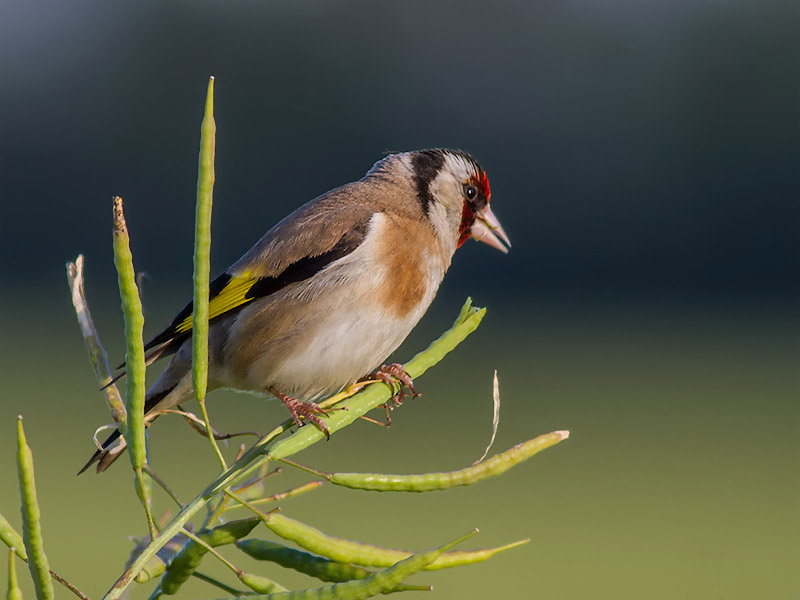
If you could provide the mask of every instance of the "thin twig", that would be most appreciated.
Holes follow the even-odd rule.
[[[162,409],[150,414],[177,414],[183,417],[192,428],[195,431],[204,437],[209,436],[204,421],[192,413],[187,411],[172,409]],[[221,434],[212,428],[212,432],[216,440],[228,440],[236,437],[247,436],[261,437],[260,433],[253,431],[247,431],[225,434]]]
[[[238,597],[247,594],[248,592],[231,587],[220,581],[212,577],[197,571],[193,571],[192,576],[212,585],[228,593]]]
[[[205,403],[205,398],[197,398],[203,418],[203,421],[207,432],[206,437],[208,437],[218,459],[223,470],[227,470],[228,466],[216,442],[217,436],[213,434],[213,430],[211,427],[209,418]]]
[[[268,513],[264,513],[259,509],[249,502],[240,497],[235,493],[228,489],[224,489],[224,493],[232,498],[238,502],[243,506],[249,509],[262,519],[267,521],[268,517]],[[281,509],[277,508],[269,512],[276,512]]]
[[[297,496],[314,490],[322,486],[324,482],[320,480],[316,480],[295,488],[263,498],[248,501],[253,506],[282,500]],[[240,506],[232,506],[223,508],[225,511],[240,508]]]
[[[281,467],[276,467],[276,468],[259,476],[254,478],[251,480],[233,488],[236,493],[239,493],[246,490],[254,485],[259,483],[268,477],[279,474],[283,471]]]
[[[68,589],[77,596],[83,600],[90,600],[88,596],[87,596],[72,584],[51,569],[49,572],[51,577],[56,581]]]
[[[184,528],[182,533],[198,544],[204,547],[207,551],[213,555],[238,576],[244,571],[239,569],[223,556],[213,547],[199,537]]]
[[[331,476],[331,474],[320,471],[285,458],[280,461],[294,467],[309,473],[329,480]]]
[[[88,596],[79,590],[78,588],[63,577],[51,569],[49,569],[49,573],[52,579],[59,583],[83,600],[91,600]],[[20,557],[17,555],[22,560],[27,563],[28,562],[27,558]]]
[[[213,510],[209,510],[207,515],[202,524],[202,529],[208,528],[212,524],[219,519],[222,513],[237,507],[228,507],[229,496],[223,494]],[[236,493],[244,491],[268,477],[280,473],[282,469],[278,467],[273,470],[255,478],[235,488]]]
[[[169,487],[167,483],[156,474],[148,464],[143,466],[143,471],[164,490],[171,499],[181,508],[182,508],[186,505],[179,500],[173,490]]]

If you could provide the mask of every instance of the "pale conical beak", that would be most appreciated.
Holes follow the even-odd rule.
[[[477,240],[485,243],[507,254],[511,244],[509,239],[503,228],[488,204],[483,210],[477,213],[474,223],[470,231],[471,237]]]

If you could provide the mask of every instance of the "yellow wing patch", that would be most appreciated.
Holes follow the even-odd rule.
[[[250,302],[253,298],[247,298],[246,294],[258,279],[247,275],[241,275],[232,277],[221,291],[217,295],[210,299],[209,306],[209,319],[212,319],[225,313],[239,306]],[[176,333],[183,333],[191,330],[193,322],[191,314],[180,323],[176,329]]]

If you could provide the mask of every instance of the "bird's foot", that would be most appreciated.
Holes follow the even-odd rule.
[[[421,395],[416,390],[412,379],[402,365],[398,363],[393,363],[389,365],[382,365],[371,377],[379,380],[386,384],[394,393],[390,401],[392,405],[386,404],[391,408],[399,407],[403,402],[406,392],[406,387],[411,393],[412,397],[417,397]],[[395,383],[399,385],[399,389],[395,392]]]
[[[327,439],[330,439],[330,433],[327,427],[318,415],[328,416],[329,413],[314,402],[304,402],[296,398],[281,393],[274,388],[270,387],[268,391],[278,398],[286,407],[289,411],[294,422],[300,427],[304,425],[301,417],[314,424],[324,433]]]

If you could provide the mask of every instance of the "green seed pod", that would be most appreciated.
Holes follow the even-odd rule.
[[[51,600],[54,596],[48,561],[44,551],[40,521],[40,511],[36,494],[32,453],[27,444],[22,423],[22,417],[18,417],[17,426],[17,436],[18,444],[17,461],[18,465],[20,494],[22,500],[23,538],[28,557],[28,565],[35,587],[36,595],[38,600]]]
[[[337,562],[376,567],[388,567],[410,556],[411,552],[404,550],[385,548],[326,535],[315,528],[277,513],[272,513],[264,521],[268,528],[278,535],[308,550]],[[456,551],[443,554],[432,564],[426,565],[425,570],[435,570],[485,561],[500,552],[529,542],[529,540],[523,540],[501,547],[468,551]]]
[[[388,568],[376,573],[365,579],[339,583],[314,589],[279,593],[267,596],[255,595],[240,596],[236,599],[247,600],[364,600],[380,593],[385,593],[392,590],[405,579],[436,561],[445,551],[474,534],[478,530],[474,531],[444,546],[424,552],[412,554]]]
[[[125,434],[128,449],[134,469],[140,469],[146,463],[145,429],[144,424],[145,374],[145,362],[142,336],[144,321],[129,242],[129,236],[123,210],[122,198],[115,197],[113,203],[113,239],[114,261],[118,275],[118,282],[125,320],[127,394],[126,395],[126,407],[128,418]]]
[[[333,484],[356,489],[385,492],[424,492],[449,489],[453,487],[470,485],[489,478],[499,476],[516,465],[530,458],[539,452],[556,444],[568,437],[569,431],[554,431],[517,445],[478,464],[453,472],[432,473],[413,475],[395,475],[344,473],[333,473],[328,479]]]
[[[149,560],[135,578],[138,583],[144,583],[163,574],[167,566],[186,543],[188,538],[184,534],[180,534],[174,537]],[[147,543],[143,545],[137,545],[133,551],[136,556]],[[149,542],[148,537],[143,540]]]
[[[259,539],[251,538],[235,542],[236,546],[253,558],[273,562],[285,568],[289,568],[326,582],[340,582],[365,579],[371,576],[375,573],[355,565],[337,562],[287,547],[281,544]],[[404,584],[400,584],[390,591],[427,590],[431,588],[423,586],[408,586]]]
[[[252,590],[261,594],[269,594],[287,591],[287,589],[279,584],[265,577],[243,572],[241,572],[238,576],[241,581]]]
[[[209,79],[204,117],[201,127],[201,142],[198,165],[194,260],[193,326],[192,345],[192,374],[194,387],[197,398],[202,401],[206,397],[208,364],[209,277],[210,267],[210,239],[212,200],[214,181],[215,136],[216,128],[213,113],[213,105],[214,77]]]
[[[18,534],[1,513],[0,516],[0,540],[10,548],[14,548],[17,555],[23,560],[27,560],[27,553],[25,549],[23,540],[19,533]]]
[[[15,547],[9,548],[8,573],[7,600],[22,600],[22,594],[18,584],[15,560]]]
[[[355,565],[337,562],[305,552],[293,549],[281,544],[259,539],[251,538],[238,541],[234,544],[248,555],[258,560],[264,560],[273,562],[285,568],[289,568],[327,582],[339,582],[357,579],[364,579],[372,575],[371,571]]]
[[[188,541],[166,569],[160,584],[162,592],[169,595],[176,593],[183,583],[187,581],[199,565],[203,557],[207,553],[207,549],[194,541]],[[258,516],[247,519],[232,521],[218,526],[208,531],[196,535],[210,546],[215,547],[230,544],[249,534],[259,521]]]

